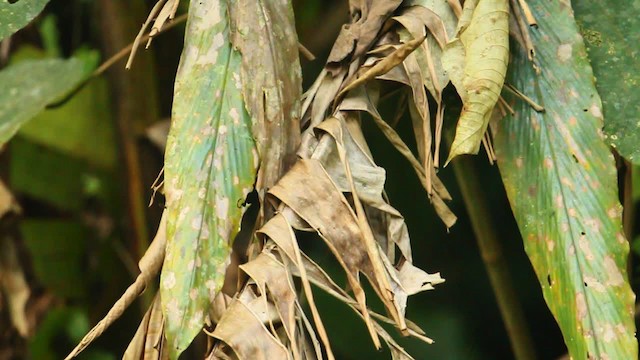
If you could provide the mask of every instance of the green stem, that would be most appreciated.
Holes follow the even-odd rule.
[[[481,177],[470,158],[458,158],[453,165],[453,169],[462,194],[483,261],[489,277],[511,344],[516,360],[530,360],[537,359],[529,331],[516,293],[514,289],[508,266],[502,254],[502,250],[498,236],[495,231],[496,224],[494,223],[486,201],[485,194],[478,181]]]

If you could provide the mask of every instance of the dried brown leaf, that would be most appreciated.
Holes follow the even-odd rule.
[[[404,61],[425,39],[425,34],[422,37],[411,40],[400,46],[388,56],[384,58],[367,70],[360,76],[356,79],[352,81],[341,90],[337,97],[340,98],[349,91],[365,83],[370,80],[387,72]]]
[[[123,356],[123,360],[145,360],[168,359],[169,353],[163,350],[166,345],[166,340],[163,332],[164,318],[162,314],[160,297],[158,292],[155,296],[151,305],[145,314],[132,340],[128,346]]]
[[[297,297],[295,288],[290,277],[287,273],[283,264],[276,259],[273,254],[266,252],[262,252],[257,258],[239,267],[253,279],[263,295],[269,291],[286,332],[289,340],[292,344],[293,355],[294,359],[301,359],[298,352],[297,339],[295,335],[296,329],[296,301]]]
[[[12,324],[21,336],[26,338],[29,334],[29,323],[27,319],[26,309],[26,305],[31,293],[30,289],[19,261],[17,250],[13,238],[6,235],[0,237],[0,289],[6,296],[8,310],[10,319]],[[12,197],[9,192],[5,189],[6,193],[9,197],[10,203],[13,203]],[[6,208],[9,207],[2,205]]]
[[[371,98],[367,89],[361,88],[352,93],[346,98],[342,102],[339,108],[342,111],[365,111],[371,115],[375,123],[395,148],[409,161],[426,191],[433,190],[431,198],[437,213],[444,223],[449,229],[457,220],[457,218],[446,205],[443,200],[450,199],[450,195],[446,190],[444,186],[435,175],[435,170],[432,168],[425,170],[422,164],[416,159],[414,155],[397,133],[387,122],[382,119],[380,114],[372,103]],[[430,171],[432,180],[430,188],[426,178],[426,171]]]
[[[343,27],[334,44],[327,61],[327,67],[331,73],[343,64],[347,64],[363,55],[372,45],[376,39],[385,21],[389,18],[402,2],[401,0],[374,0],[372,1],[360,1],[350,3],[350,12],[354,22]]]
[[[298,43],[292,7],[290,1],[240,0],[232,3],[230,11],[233,30],[232,41],[242,55],[242,63],[241,74],[243,94],[248,111],[252,118],[252,130],[256,141],[261,163],[258,173],[256,188],[261,194],[273,185],[295,161],[295,154],[300,142],[300,123],[301,71],[299,62]]]
[[[250,299],[238,299],[233,301],[223,315],[212,336],[222,341],[231,347],[240,360],[282,360],[290,359],[287,350],[279,340],[272,335],[264,324],[272,320],[275,311],[263,296]]]

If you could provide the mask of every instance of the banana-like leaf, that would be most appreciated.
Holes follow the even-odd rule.
[[[588,54],[597,80],[596,86],[602,98],[605,125],[604,130],[607,137],[607,143],[616,148],[619,153],[634,164],[640,165],[640,94],[637,90],[640,79],[640,56],[638,46],[640,39],[640,0],[606,2],[578,0],[572,2],[576,18],[581,26],[581,31],[586,43]],[[586,111],[595,110],[586,108]]]
[[[165,166],[165,189],[167,197],[167,250],[161,277],[161,295],[167,341],[171,358],[177,358],[201,329],[212,300],[222,286],[233,239],[238,232],[246,195],[253,189],[258,159],[251,129],[251,121],[242,98],[240,72],[241,56],[231,45],[227,1],[203,0],[191,2],[183,52],[176,78],[173,109],[173,120],[167,143]]]
[[[0,145],[4,144],[19,130],[21,126],[39,113],[49,104],[55,101],[76,87],[87,75],[87,69],[82,60],[72,58],[67,60],[57,59],[24,61],[6,68],[0,72],[0,82],[1,86],[0,95]]]
[[[462,99],[463,107],[447,162],[459,155],[477,153],[486,130],[494,107],[500,95],[507,69],[509,54],[509,8],[507,0],[467,0],[464,4],[464,9],[459,21],[457,37],[446,46],[442,61],[444,67]]]
[[[561,329],[572,359],[638,359],[633,313],[634,297],[625,272],[629,247],[622,231],[614,159],[599,133],[603,123],[600,99],[594,86],[592,72],[583,43],[567,2],[551,1],[536,1],[532,7],[540,29],[532,29],[532,38],[536,47],[540,75],[535,72],[524,49],[518,46],[514,51],[509,78],[516,87],[537,102],[544,104],[546,112],[538,112],[518,98],[512,103],[515,114],[499,121],[494,128],[495,146],[499,166],[511,205],[522,234],[524,245],[541,285],[545,299]]]
[[[7,0],[0,0],[0,41],[24,27],[44,9],[49,0],[22,0],[12,4]]]

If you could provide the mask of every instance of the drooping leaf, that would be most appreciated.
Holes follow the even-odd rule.
[[[239,359],[282,360],[288,359],[287,350],[269,331],[266,325],[276,320],[276,310],[265,299],[266,295],[251,299],[240,299],[234,300],[224,313],[219,325],[215,329],[213,336],[223,341],[231,347],[237,355]],[[241,329],[246,331],[237,331]],[[249,337],[250,341],[246,341]]]
[[[87,162],[100,168],[112,169],[116,165],[117,155],[113,125],[109,105],[109,99],[108,82],[106,78],[94,78],[61,106],[42,111],[20,129],[19,135],[35,143],[43,145]],[[74,53],[74,58],[83,62],[83,66],[89,71],[97,66],[99,61],[99,54],[94,50],[82,50]],[[12,54],[11,63],[42,55],[38,53],[30,54],[30,51],[21,51]]]
[[[302,82],[298,51],[298,44],[294,21],[294,16],[290,0],[279,1],[263,0],[242,0],[235,1],[231,12],[236,28],[233,34],[232,42],[242,54],[242,67],[241,75],[244,98],[253,124],[253,132],[261,162],[256,187],[259,191],[270,188],[295,161],[295,153],[300,142],[300,97],[302,93]]]
[[[546,301],[561,329],[570,354],[575,359],[636,359],[638,355],[633,318],[634,297],[626,274],[626,261],[629,248],[622,231],[621,220],[621,207],[618,201],[616,170],[613,158],[599,133],[602,126],[601,103],[593,83],[593,77],[583,43],[567,2],[537,1],[532,9],[540,27],[532,30],[540,73],[536,73],[522,47],[516,45],[510,70],[510,82],[535,101],[543,104],[547,112],[537,112],[521,100],[512,102],[515,113],[497,122],[495,129],[495,146],[499,166],[511,205],[521,231],[526,251],[536,272]]]
[[[72,58],[67,60],[56,59],[24,61],[8,67],[0,72],[0,83],[2,87],[0,99],[0,146],[8,141],[24,123],[31,119],[43,110],[45,106],[55,101],[76,87],[88,74],[83,62],[77,59]]]
[[[43,10],[49,0],[21,0],[11,5],[8,0],[0,0],[0,41],[24,27]]]
[[[240,72],[242,57],[231,45],[227,2],[215,0],[191,1],[183,52],[175,83],[172,126],[168,137],[165,164],[165,190],[167,198],[167,247],[160,288],[167,340],[171,358],[176,358],[190,343],[203,326],[211,301],[222,286],[233,239],[238,232],[246,196],[253,188],[257,164],[257,154],[251,130],[251,122],[242,99]]]
[[[581,30],[596,79],[596,86],[602,99],[606,141],[628,160],[637,165],[640,164],[640,96],[637,90],[640,79],[640,49],[637,45],[640,41],[640,0],[595,2],[579,0],[572,2],[575,15]],[[596,111],[600,109],[585,107],[584,111]]]
[[[463,102],[463,107],[447,162],[462,154],[477,154],[495,105],[498,100],[505,79],[509,54],[509,8],[507,0],[469,0],[464,3],[463,13],[459,20],[457,37],[446,46],[442,61],[451,81],[456,88]]]
[[[353,60],[363,55],[371,46],[378,36],[378,34],[384,23],[392,14],[403,1],[398,0],[389,0],[385,1],[351,2],[350,12],[355,17],[353,23],[344,25],[339,35],[334,44],[327,61],[327,69],[332,75],[336,75],[336,67],[343,65],[348,64]]]

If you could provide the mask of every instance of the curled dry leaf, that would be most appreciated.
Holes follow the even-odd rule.
[[[363,55],[373,44],[377,37],[385,21],[389,18],[402,2],[401,0],[375,0],[373,1],[350,1],[350,12],[352,15],[353,23],[344,25],[334,44],[329,56],[327,63],[327,67],[329,72],[334,75],[341,65],[347,64]]]
[[[406,57],[410,55],[425,39],[425,34],[419,38],[411,40],[404,44],[403,44],[390,54],[365,71],[363,74],[353,81],[347,84],[340,92],[337,97],[340,98],[349,91],[380,75],[384,74],[396,66],[404,61]]]
[[[167,247],[160,288],[167,340],[171,358],[176,358],[201,330],[215,294],[221,289],[230,257],[232,241],[238,232],[247,194],[252,191],[258,164],[258,157],[251,131],[251,121],[242,97],[241,54],[232,47],[227,1],[203,0],[191,2],[183,52],[175,83],[172,124],[167,143],[165,163],[165,191],[167,198]]]
[[[265,325],[274,320],[274,314],[275,310],[266,298],[266,294],[259,297],[247,299],[240,298],[233,301],[223,315],[212,336],[223,341],[232,348],[239,359],[274,360],[289,359],[287,350],[278,339],[274,337]],[[249,294],[247,291],[242,294]]]
[[[164,324],[164,318],[162,314],[160,296],[156,294],[152,303],[142,320],[132,340],[128,346],[123,356],[123,360],[163,360],[168,359],[169,353],[166,348],[166,341],[163,330]]]
[[[499,98],[506,74],[509,56],[509,7],[508,0],[469,0],[464,2],[464,9],[458,25],[457,37],[446,46],[442,61],[447,71],[463,102],[463,107],[447,163],[460,154],[477,154],[488,124],[494,107]]]

